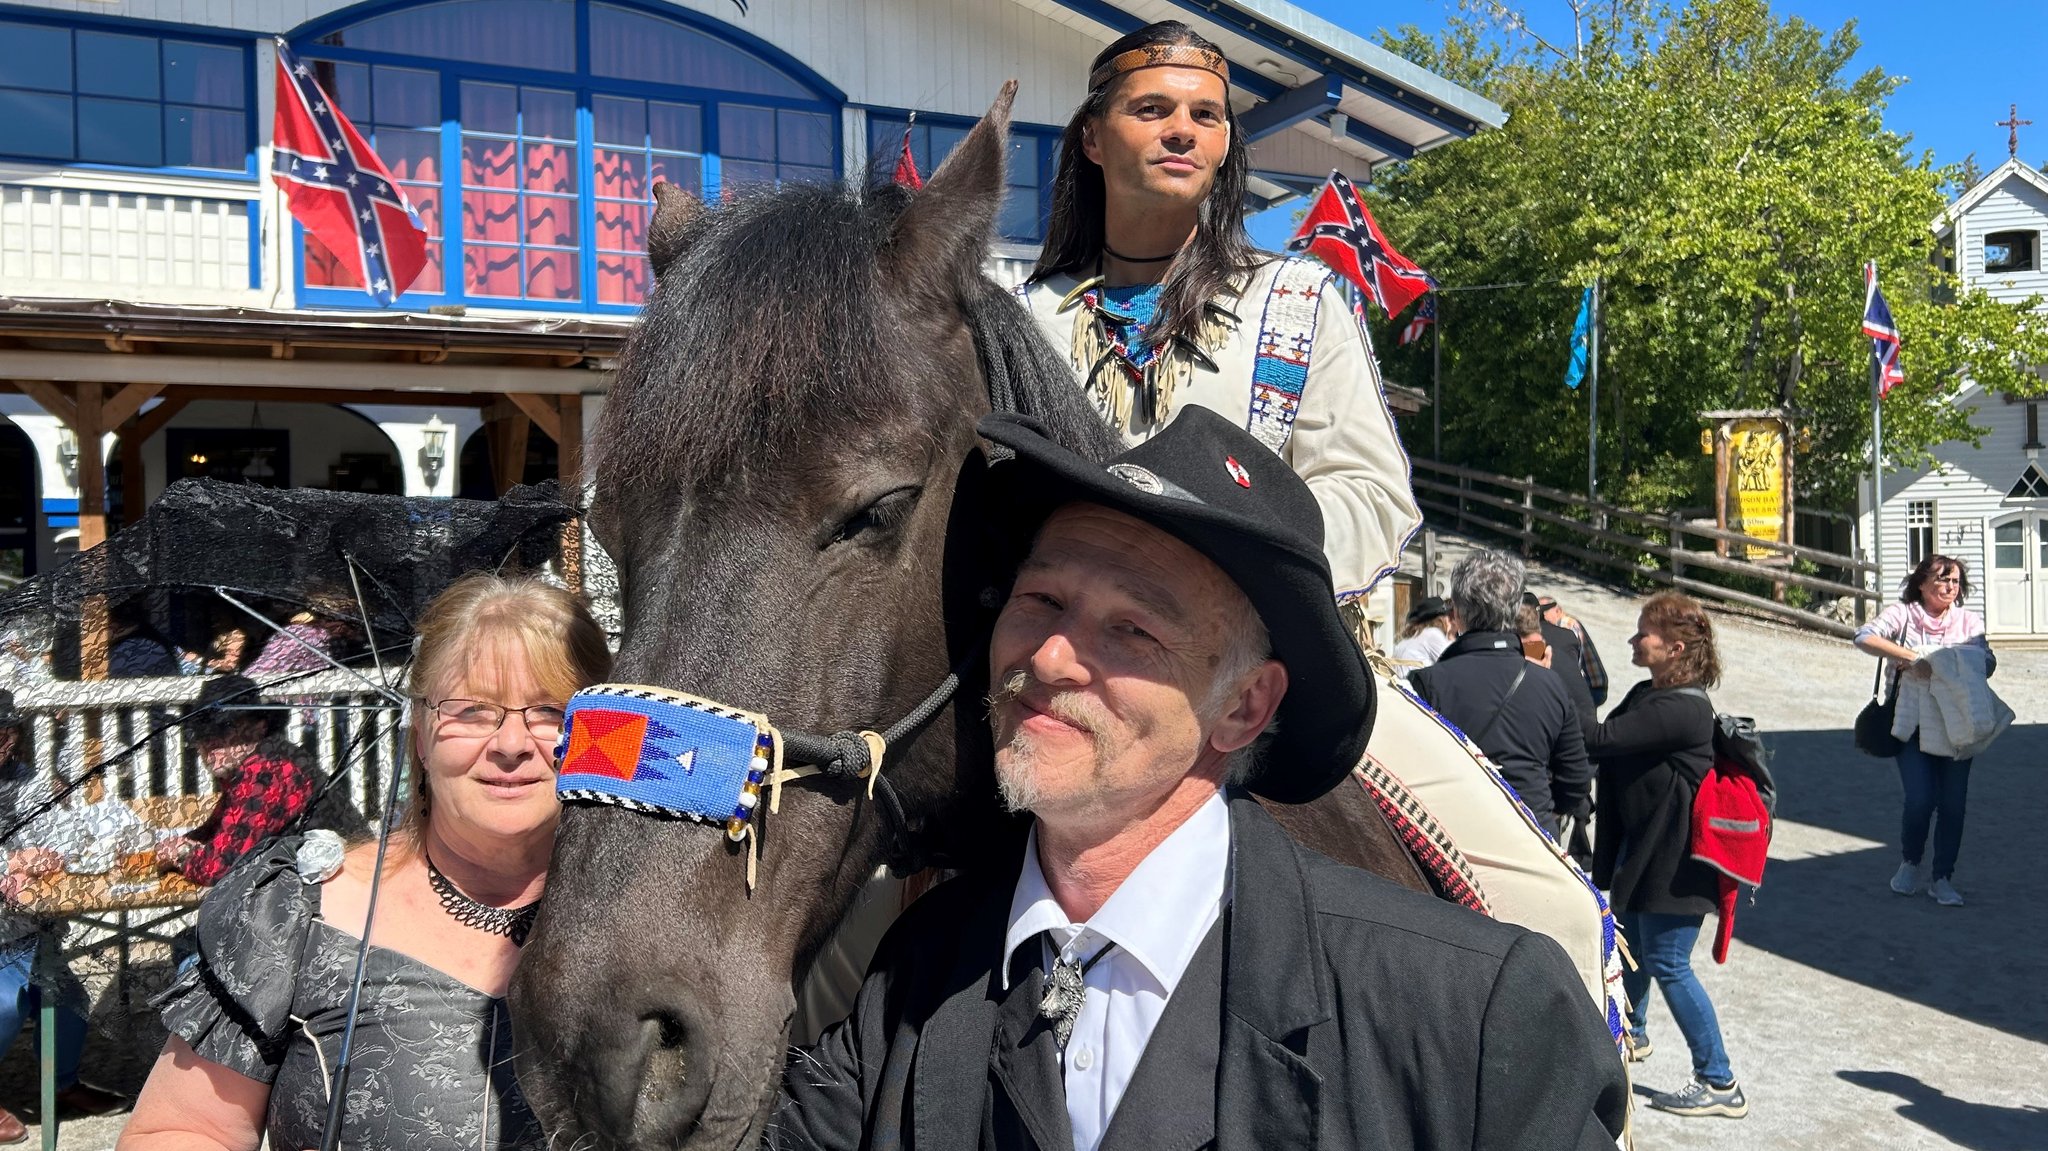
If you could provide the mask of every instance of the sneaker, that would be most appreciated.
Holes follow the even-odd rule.
[[[1960,907],[1964,905],[1964,899],[1947,878],[1934,880],[1929,890],[1930,894],[1939,905],[1947,907]]]
[[[1624,1032],[1625,1057],[1627,1061],[1633,1063],[1646,1061],[1654,1052],[1653,1042],[1645,1035],[1639,1036],[1632,1033]]]
[[[1738,1084],[1733,1082],[1723,1087],[1716,1087],[1696,1078],[1677,1091],[1652,1094],[1649,1103],[1651,1107],[1680,1116],[1693,1117],[1716,1116],[1739,1118],[1747,1115],[1747,1102]]]
[[[1903,861],[1889,883],[1890,888],[1894,893],[1904,896],[1909,896],[1919,891],[1920,883],[1918,865]]]

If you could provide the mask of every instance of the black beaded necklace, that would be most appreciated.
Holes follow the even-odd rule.
[[[431,856],[426,856],[426,864],[430,885],[437,894],[442,907],[459,923],[465,926],[510,938],[516,946],[523,946],[537,915],[538,901],[514,908],[498,908],[475,900],[462,893],[433,863]]]

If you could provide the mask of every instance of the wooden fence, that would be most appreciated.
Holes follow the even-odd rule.
[[[1659,516],[1628,509],[1518,478],[1418,458],[1412,462],[1414,494],[1424,511],[1439,526],[1515,539],[1524,554],[1547,553],[1637,577],[1839,636],[1853,635],[1856,625],[1786,603],[1786,588],[1799,588],[1829,599],[1849,598],[1858,618],[1881,598],[1865,583],[1876,567],[1860,558],[1795,544],[1766,541],[1690,520],[1681,514]],[[1746,558],[1751,549],[1771,552],[1763,563]],[[1812,570],[1795,570],[1799,560]]]

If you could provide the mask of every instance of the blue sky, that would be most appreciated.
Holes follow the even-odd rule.
[[[1886,121],[1893,130],[1911,134],[1914,149],[1932,148],[1938,164],[1957,162],[1972,151],[1987,171],[2005,159],[2007,129],[1995,125],[2017,101],[2020,117],[2038,122],[2020,130],[2020,158],[2038,166],[2048,162],[2048,68],[2038,65],[2038,52],[2048,41],[2048,0],[1953,0],[1946,4],[1929,4],[1924,0],[1775,0],[1773,8],[1780,16],[1795,15],[1829,31],[1854,18],[1863,44],[1855,66],[1858,73],[1874,65],[1909,80],[1887,106]],[[1294,0],[1299,6],[1372,39],[1379,28],[1411,23],[1434,30],[1455,6],[1448,0]],[[1560,45],[1570,42],[1570,20],[1564,0],[1517,0],[1535,32]],[[1294,204],[1253,218],[1253,236],[1265,247],[1279,247],[1291,230]]]

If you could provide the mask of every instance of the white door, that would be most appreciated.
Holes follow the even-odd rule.
[[[1992,560],[1988,594],[1989,630],[2003,634],[2035,632],[2037,622],[2048,631],[2048,612],[2042,603],[2048,592],[2048,516],[2029,512],[1992,524]]]

